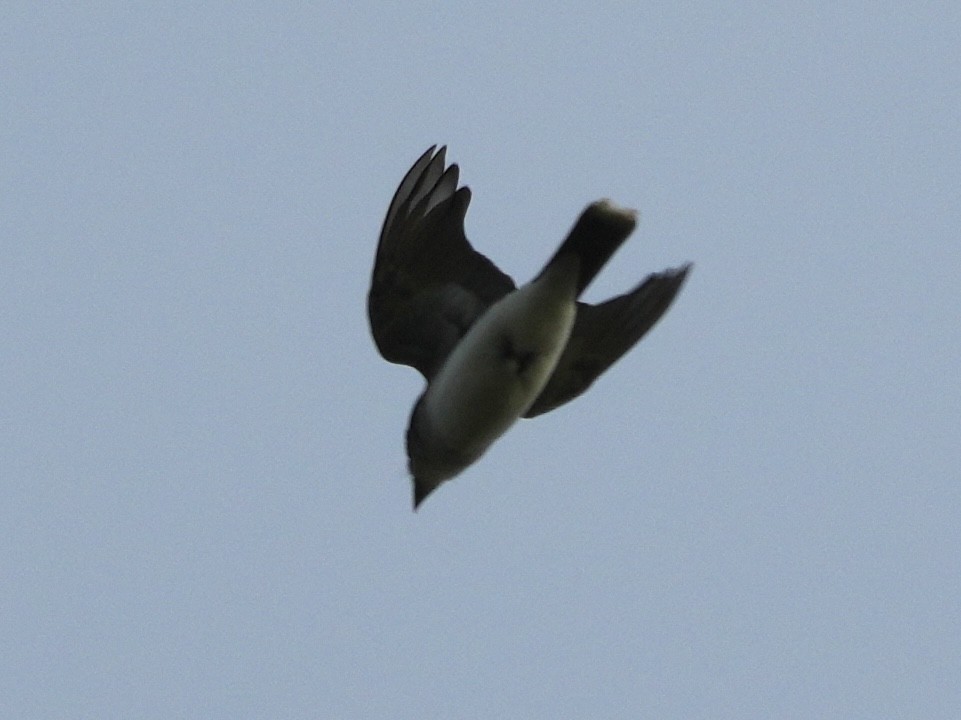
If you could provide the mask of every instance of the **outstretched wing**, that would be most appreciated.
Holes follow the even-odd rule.
[[[445,146],[436,152],[433,145],[417,161],[403,179],[390,204],[380,236],[368,299],[368,313],[373,337],[382,356],[389,361],[415,367],[429,380],[441,366],[453,348],[474,322],[496,300],[515,289],[515,283],[488,259],[473,249],[464,233],[464,219],[471,197],[468,187],[458,188],[458,165],[445,166]]]
[[[524,416],[529,418],[549,411],[575,398],[587,390],[594,381],[599,376],[637,343],[665,313],[679,291],[691,267],[687,265],[651,275],[632,291],[597,305],[579,303],[575,323],[568,343],[551,378],[539,397]]]

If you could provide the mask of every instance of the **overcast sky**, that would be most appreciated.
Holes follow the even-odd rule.
[[[961,168],[961,6],[955,3],[627,3],[5,3],[0,16],[0,716],[7,718],[924,718],[961,717]],[[588,301],[625,291],[650,272],[693,260],[695,271],[665,319],[581,399],[536,420],[520,422],[480,461],[412,512],[402,437],[422,380],[414,370],[382,361],[369,337],[364,304],[378,231],[392,193],[412,162],[432,143],[445,144],[474,195],[466,226],[473,244],[521,283],[539,270],[587,202],[606,196],[640,211],[640,226],[588,291]]]

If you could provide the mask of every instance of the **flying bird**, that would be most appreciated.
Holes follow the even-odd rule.
[[[511,278],[473,248],[465,236],[464,221],[471,196],[468,186],[458,187],[459,171],[457,164],[445,165],[445,147],[432,146],[414,163],[401,182],[387,210],[379,240],[368,299],[368,314],[373,337],[381,355],[390,362],[412,366],[422,373],[428,383],[413,408],[405,439],[416,509],[433,490],[471,465],[520,417],[530,418],[549,411],[584,393],[596,378],[628,351],[666,312],[686,279],[691,263],[653,274],[629,292],[593,306],[577,299],[636,225],[636,213],[603,199],[588,205],[554,255],[531,281],[518,288]]]

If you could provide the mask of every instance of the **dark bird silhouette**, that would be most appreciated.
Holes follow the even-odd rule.
[[[428,385],[415,404],[406,437],[415,509],[434,489],[472,464],[520,417],[532,417],[549,411],[583,394],[598,377],[641,339],[668,309],[688,275],[691,263],[651,275],[629,292],[593,306],[577,299],[635,227],[637,214],[603,199],[587,206],[564,241],[536,277],[521,288],[467,242],[463,224],[471,196],[468,187],[458,187],[458,165],[445,166],[445,148],[432,147],[422,155],[404,177],[389,206],[379,240],[368,299],[368,313],[373,337],[382,356],[391,362],[409,365],[423,373]]]

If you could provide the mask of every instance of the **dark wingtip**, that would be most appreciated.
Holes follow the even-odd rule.
[[[689,261],[680,266],[663,271],[662,275],[670,277],[673,279],[678,292],[692,270],[695,263]]]

